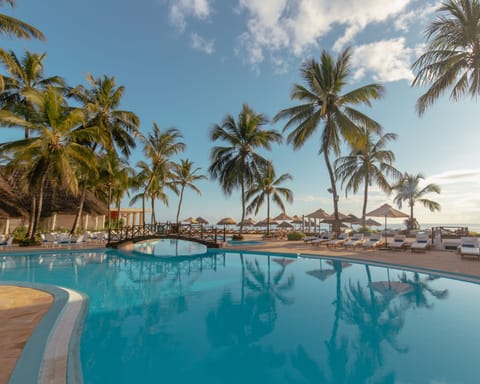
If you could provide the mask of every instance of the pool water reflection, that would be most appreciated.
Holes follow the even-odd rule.
[[[126,258],[118,252],[101,252],[21,256],[2,258],[0,279],[53,283],[85,292],[90,298],[90,307],[83,334],[81,352],[85,383],[157,383],[384,383],[476,383],[477,359],[480,353],[480,336],[477,330],[480,319],[480,311],[476,305],[480,292],[479,285],[423,274],[325,259],[300,259],[230,252],[209,252],[203,257],[175,262]]]

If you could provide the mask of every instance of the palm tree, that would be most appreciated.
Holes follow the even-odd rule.
[[[243,222],[245,218],[246,206],[246,194],[247,188],[253,181],[260,168],[265,166],[268,161],[256,152],[256,148],[264,148],[270,150],[272,143],[281,143],[282,139],[281,134],[274,130],[266,130],[261,127],[267,123],[266,117],[262,114],[257,113],[245,103],[236,120],[232,115],[227,115],[220,125],[216,124],[211,128],[210,137],[212,141],[220,140],[226,143],[226,146],[215,146],[211,151],[211,163],[209,171],[213,179],[218,179],[225,194],[229,197],[234,189],[241,187],[242,215],[239,232],[241,237],[243,229]]]
[[[292,180],[292,176],[290,174],[286,173],[276,178],[276,174],[272,163],[268,163],[266,167],[260,170],[259,174],[255,178],[254,182],[250,187],[246,195],[246,200],[252,200],[247,208],[247,214],[253,213],[258,214],[259,210],[266,200],[267,202],[267,235],[269,232],[270,210],[270,205],[271,197],[276,205],[281,208],[282,212],[285,212],[285,208],[282,197],[289,203],[293,203],[293,193],[290,189],[279,186],[286,180]]]
[[[23,57],[19,58],[13,51],[6,52],[0,49],[0,62],[5,66],[9,76],[3,76],[4,89],[0,96],[0,104],[5,108],[24,117],[28,122],[34,113],[32,106],[27,101],[24,95],[24,91],[35,90],[43,90],[50,86],[65,87],[64,79],[58,76],[45,77],[43,61],[47,54],[38,54],[26,51]],[[29,138],[29,131],[25,127],[25,138]]]
[[[200,190],[194,184],[196,181],[206,179],[206,176],[197,174],[201,168],[198,167],[193,169],[193,162],[189,160],[184,160],[182,159],[180,164],[174,164],[173,172],[172,173],[173,183],[180,186],[179,196],[179,200],[176,218],[176,222],[178,226],[182,201],[185,188],[189,188],[193,190],[199,194],[201,194]]]
[[[135,138],[139,133],[138,129],[140,121],[137,115],[132,112],[118,109],[125,90],[123,86],[116,86],[115,78],[104,75],[103,79],[101,78],[94,78],[90,73],[86,77],[90,87],[89,89],[80,84],[69,91],[69,95],[81,103],[85,114],[87,117],[85,123],[78,129],[85,129],[89,130],[96,129],[97,133],[96,139],[80,143],[89,147],[95,152],[99,149],[107,153],[107,157],[118,155],[112,153],[118,150],[128,159],[131,149],[136,147]],[[78,221],[82,214],[85,193],[88,186],[84,178],[81,185],[81,200],[76,215],[75,221]],[[110,188],[108,192],[113,192]]]
[[[75,171],[78,164],[91,168],[95,168],[95,158],[93,152],[88,148],[79,144],[80,140],[94,140],[94,133],[90,130],[79,130],[75,128],[84,123],[85,116],[82,110],[68,107],[59,91],[53,87],[48,87],[45,91],[41,92],[33,90],[25,92],[25,97],[36,107],[36,116],[35,123],[29,122],[22,117],[5,110],[0,111],[0,121],[5,124],[9,124],[23,127],[36,131],[36,136],[28,139],[18,140],[0,145],[0,151],[13,151],[15,155],[14,161],[24,165],[28,163],[28,170],[26,176],[29,182],[30,189],[37,192],[37,211],[33,222],[31,238],[34,239],[41,215],[44,195],[44,189],[48,180],[55,182],[75,194],[78,190],[78,182]]]
[[[379,136],[378,141],[374,143],[371,132],[364,128],[361,139],[352,146],[352,150],[349,155],[338,158],[335,162],[335,167],[336,177],[342,181],[342,187],[346,182],[345,191],[347,196],[348,190],[356,194],[363,182],[364,186],[364,197],[362,213],[362,225],[365,225],[369,186],[375,184],[379,186],[381,190],[388,193],[392,187],[385,176],[391,176],[397,178],[401,178],[401,172],[391,165],[395,159],[394,153],[390,150],[385,149],[388,142],[397,138],[397,135],[393,133],[387,133]]]
[[[29,39],[34,38],[39,39],[44,41],[45,39],[43,33],[34,27],[22,21],[6,15],[4,14],[0,14],[0,34],[5,35],[12,35],[16,37],[21,38]],[[15,6],[15,0],[0,0],[0,6],[4,6],[7,2],[11,7]]]
[[[103,78],[94,78],[91,74],[87,74],[86,79],[90,86],[89,90],[81,84],[70,90],[69,95],[81,103],[87,116],[86,128],[91,127],[96,127],[103,134],[103,139],[99,142],[90,143],[91,147],[95,151],[100,143],[105,150],[115,150],[115,144],[117,148],[128,160],[131,150],[136,147],[135,138],[140,133],[138,132],[140,121],[137,115],[130,111],[122,110],[118,109],[125,91],[125,87],[116,85],[115,78],[104,75]]]
[[[437,11],[440,13],[425,30],[426,39],[430,41],[425,53],[420,56],[413,64],[413,69],[418,71],[412,85],[417,86],[430,85],[429,89],[417,100],[416,107],[420,116],[425,112],[426,108],[433,104],[441,95],[451,88],[450,99],[456,101],[461,97],[467,94],[476,99],[480,94],[480,4],[478,0],[449,0],[443,2]]]
[[[287,140],[296,150],[300,149],[315,132],[322,122],[324,127],[321,132],[320,153],[323,153],[329,176],[331,186],[328,190],[332,193],[335,219],[333,226],[333,230],[338,232],[340,228],[338,213],[338,196],[334,171],[329,156],[331,152],[338,156],[340,152],[341,138],[353,143],[358,138],[361,128],[378,132],[381,128],[378,123],[352,106],[364,104],[370,106],[371,99],[377,99],[382,96],[384,89],[380,84],[370,84],[342,94],[348,77],[350,73],[349,66],[351,56],[350,49],[348,48],[339,54],[336,60],[324,50],[321,55],[319,63],[312,59],[307,61],[302,65],[301,74],[306,86],[295,84],[291,93],[291,99],[299,100],[302,104],[282,110],[274,118],[274,122],[287,117],[288,120],[283,130],[293,129],[288,135]]]
[[[413,210],[416,203],[420,203],[432,212],[440,210],[440,203],[424,198],[425,195],[429,193],[435,193],[439,194],[441,190],[439,185],[431,183],[420,189],[419,186],[420,181],[426,178],[420,173],[416,174],[416,175],[405,172],[400,180],[396,185],[391,188],[397,192],[397,194],[394,198],[394,201],[401,210],[402,204],[405,200],[410,208],[410,218],[408,219],[407,226],[408,229],[413,229],[419,225],[414,217]]]
[[[162,132],[158,124],[154,122],[152,130],[147,137],[140,137],[144,145],[143,151],[146,157],[151,162],[151,166],[145,164],[151,171],[149,178],[145,186],[145,190],[152,199],[152,224],[155,220],[154,203],[155,198],[162,200],[164,204],[168,204],[168,198],[162,188],[166,186],[176,192],[175,184],[171,182],[170,178],[173,164],[169,158],[181,152],[185,149],[185,144],[179,140],[183,138],[181,132],[176,128],[169,128]]]

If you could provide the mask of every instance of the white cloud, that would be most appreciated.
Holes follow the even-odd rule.
[[[186,24],[186,19],[189,17],[193,17],[201,20],[205,20],[211,15],[212,11],[211,0],[168,0],[169,8],[170,8],[169,15],[170,20],[174,26],[175,26],[181,31],[185,30]]]
[[[397,29],[404,31],[408,31],[409,26],[414,23],[422,22],[428,19],[439,7],[443,0],[437,0],[423,5],[423,7],[418,8],[402,14],[397,17],[394,24]]]
[[[215,48],[214,46],[215,42],[212,38],[212,40],[208,40],[202,37],[196,33],[191,34],[192,48],[195,48],[194,49],[205,53],[210,55],[214,53],[215,52]]]
[[[386,82],[396,81],[405,79],[409,81],[413,80],[414,76],[410,68],[412,60],[416,52],[414,48],[406,47],[406,43],[404,38],[395,38],[397,39],[384,40],[356,47],[352,55],[352,64],[355,69],[354,78],[358,79],[369,74],[375,81]]]
[[[240,4],[239,10],[246,12],[248,17],[247,30],[240,37],[241,44],[248,54],[247,61],[253,64],[257,64],[264,61],[266,53],[272,54],[281,50],[285,50],[297,56],[302,54],[309,48],[317,46],[319,39],[326,36],[335,26],[344,28],[344,34],[336,42],[334,48],[339,50],[346,44],[351,43],[356,35],[372,23],[383,22],[406,11],[407,6],[414,0],[393,0],[386,2],[382,0],[347,0],[334,2],[327,0],[239,0]]]

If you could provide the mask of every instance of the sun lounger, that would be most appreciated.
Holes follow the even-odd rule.
[[[362,245],[364,249],[371,249],[379,247],[383,243],[381,240],[381,236],[378,234],[373,234],[375,235],[371,235],[369,239]]]
[[[423,232],[419,232],[416,236],[416,241],[411,244],[410,248],[412,252],[417,251],[423,251],[427,250],[430,246],[431,245],[428,237],[428,234]]]
[[[334,233],[326,233],[321,237],[315,240],[313,240],[309,243],[311,243],[313,247],[313,245],[318,246],[324,244],[329,241],[333,239],[334,235]]]
[[[349,238],[347,233],[342,233],[335,239],[333,239],[326,242],[327,247],[335,247],[343,245]]]
[[[389,244],[388,245],[389,247],[394,250],[398,250],[405,249],[406,245],[406,235],[402,235],[399,234],[395,235],[394,234],[393,241]]]
[[[354,248],[363,244],[364,242],[364,234],[354,234],[353,236],[346,241],[343,245],[345,247],[352,247]]]
[[[8,240],[1,242],[0,245],[1,248],[6,247],[12,247],[13,245],[14,236],[10,235],[10,238],[9,236]]]
[[[474,237],[461,237],[460,240],[460,244],[458,248],[458,252],[460,253],[462,260],[464,256],[475,257],[477,257],[480,261],[480,248],[478,240],[478,238]]]
[[[307,242],[311,242],[311,241],[319,239],[324,233],[322,232],[321,234],[313,236],[307,236],[302,240],[307,243]]]

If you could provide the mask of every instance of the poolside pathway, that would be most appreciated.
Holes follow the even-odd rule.
[[[480,278],[480,261],[476,258],[463,258],[454,251],[449,251],[429,250],[425,252],[412,252],[409,250],[400,251],[386,250],[364,250],[357,247],[355,250],[342,248],[328,248],[324,245],[319,247],[300,241],[266,240],[261,244],[228,246],[227,249],[238,250],[242,249],[252,251],[258,250],[267,252],[297,254],[312,256],[340,257],[367,262],[386,264],[432,270],[448,276],[459,275],[465,280],[478,281]]]
[[[49,309],[54,300],[53,296],[43,291],[29,288],[13,286],[0,286],[0,384],[7,384],[17,361],[22,351],[25,344],[37,325]]]

